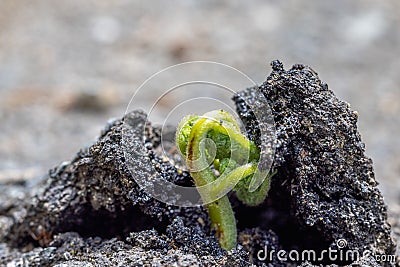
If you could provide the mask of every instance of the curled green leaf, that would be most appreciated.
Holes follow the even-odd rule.
[[[260,152],[259,148],[241,132],[238,123],[232,115],[222,110],[215,110],[206,113],[202,116],[190,115],[183,118],[177,129],[176,138],[177,147],[184,158],[197,188],[207,208],[212,226],[216,231],[220,244],[224,249],[229,250],[235,247],[237,237],[236,222],[232,208],[227,195],[232,190],[236,191],[238,199],[250,206],[258,205],[264,201],[270,187],[271,174],[264,172],[257,173],[265,176],[263,183],[253,192],[248,191],[252,176],[256,173]]]

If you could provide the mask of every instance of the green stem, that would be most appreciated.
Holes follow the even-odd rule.
[[[204,158],[200,149],[198,149],[201,145],[201,141],[205,138],[210,130],[214,128],[216,123],[207,119],[200,119],[195,123],[189,136],[186,153],[187,157],[187,161],[190,169],[195,170],[198,168],[203,168],[197,171],[192,171],[191,174],[195,182],[196,186],[203,186],[214,182],[217,178],[211,169],[202,167],[205,162]],[[212,226],[216,231],[221,247],[228,250],[232,249],[236,244],[236,240],[237,234],[235,217],[228,198],[226,195],[218,200],[207,205],[208,211]],[[199,192],[204,200],[206,198],[206,194]],[[199,164],[198,160],[201,160]]]

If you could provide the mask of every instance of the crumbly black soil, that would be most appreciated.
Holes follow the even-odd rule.
[[[204,208],[182,208],[165,205],[146,194],[136,183],[128,167],[134,165],[137,171],[132,174],[144,178],[151,176],[150,167],[145,164],[144,158],[150,158],[159,175],[153,179],[165,179],[181,185],[192,185],[190,175],[158,156],[159,141],[159,128],[146,125],[146,115],[139,111],[130,112],[123,119],[110,122],[93,145],[80,151],[72,161],[61,164],[41,180],[0,185],[0,263],[28,263],[32,266],[50,266],[63,263],[69,266],[134,266],[171,265],[177,262],[179,266],[238,266],[263,265],[284,266],[291,263],[279,262],[275,256],[271,262],[257,260],[257,252],[266,246],[269,251],[283,249],[313,249],[321,251],[330,247],[335,248],[337,240],[343,238],[348,242],[347,248],[361,251],[367,249],[378,254],[394,254],[395,245],[391,237],[385,206],[374,176],[371,159],[367,158],[356,126],[357,115],[345,102],[339,101],[311,68],[296,64],[291,70],[285,71],[281,63],[273,61],[273,71],[262,86],[245,90],[234,97],[239,113],[247,127],[249,136],[257,142],[263,138],[259,136],[259,127],[264,127],[263,123],[255,122],[253,114],[243,100],[263,94],[267,98],[276,124],[277,136],[277,146],[273,168],[279,171],[273,178],[271,193],[263,205],[253,208],[246,207],[231,197],[238,222],[239,234],[237,248],[229,252],[221,249],[209,224]],[[141,133],[145,126],[147,130],[146,150],[137,149],[132,155],[124,155],[123,147],[140,148]],[[371,266],[383,266],[384,262],[378,263],[370,256],[358,262]],[[306,261],[303,266],[312,266]],[[322,263],[333,263],[326,259]]]
[[[255,99],[262,93],[268,101],[276,124],[277,143],[273,168],[279,171],[272,181],[270,204],[277,212],[276,217],[283,218],[289,216],[289,229],[286,222],[275,226],[278,235],[283,242],[288,231],[296,235],[290,235],[286,245],[293,245],[292,237],[296,236],[299,241],[294,244],[302,249],[325,249],[329,246],[335,249],[337,240],[346,239],[348,249],[363,251],[367,249],[376,254],[394,254],[395,246],[390,234],[390,226],[387,222],[387,212],[373,172],[372,160],[365,155],[365,147],[357,130],[357,112],[350,109],[349,104],[336,98],[332,90],[318,78],[317,73],[309,67],[302,65],[296,65],[286,72],[281,62],[274,60],[272,73],[260,87],[251,88],[239,93],[234,99],[237,104],[239,114],[245,122],[251,139],[260,140],[259,128],[264,126],[262,122],[258,122],[244,101],[246,99]],[[272,218],[272,222],[264,219],[265,225],[275,225],[277,218]]]

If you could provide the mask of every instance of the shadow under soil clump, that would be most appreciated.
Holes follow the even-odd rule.
[[[238,224],[238,246],[229,252],[222,250],[209,223],[206,210],[201,207],[178,207],[165,204],[151,197],[139,187],[134,178],[166,180],[180,185],[193,186],[190,174],[160,157],[160,129],[146,122],[146,114],[140,111],[133,111],[121,119],[109,123],[94,144],[78,152],[75,158],[56,167],[44,179],[0,185],[0,261],[1,265],[58,266],[133,266],[235,266],[266,265],[281,266],[296,265],[309,266],[324,264],[342,265],[351,263],[369,266],[395,266],[394,262],[379,261],[375,255],[395,255],[395,245],[387,219],[387,210],[375,179],[371,159],[365,156],[364,145],[357,130],[357,113],[349,108],[348,104],[336,98],[334,94],[312,69],[303,65],[296,65],[285,71],[280,61],[273,61],[271,74],[261,86],[246,89],[233,97],[238,113],[246,125],[248,136],[258,144],[264,137],[260,135],[260,127],[266,127],[268,122],[258,122],[247,104],[262,95],[268,100],[276,126],[276,152],[272,168],[278,172],[272,179],[271,190],[265,202],[257,207],[247,207],[237,201],[234,195],[230,196]],[[360,257],[330,259],[327,255],[321,259],[298,259],[293,261],[281,259],[274,254],[270,257],[259,257],[266,251],[277,251],[281,249],[302,251],[312,249],[319,255],[325,250],[357,251]],[[143,128],[147,134],[143,145]],[[153,167],[158,175],[151,176]],[[127,147],[133,153],[123,153]],[[372,254],[362,255],[367,249]]]

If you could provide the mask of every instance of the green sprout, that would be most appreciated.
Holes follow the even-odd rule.
[[[229,250],[236,246],[237,233],[235,216],[227,195],[231,190],[235,191],[238,199],[248,206],[255,206],[261,204],[265,199],[270,187],[270,179],[273,174],[258,170],[257,166],[260,158],[260,150],[254,143],[241,133],[238,123],[231,114],[223,110],[216,110],[205,113],[203,116],[191,115],[184,117],[178,127],[176,134],[176,142],[180,152],[185,159],[188,168],[200,195],[208,210],[212,228],[216,229],[216,233],[222,248]],[[261,185],[254,191],[249,191],[250,182],[256,173],[265,177]]]

